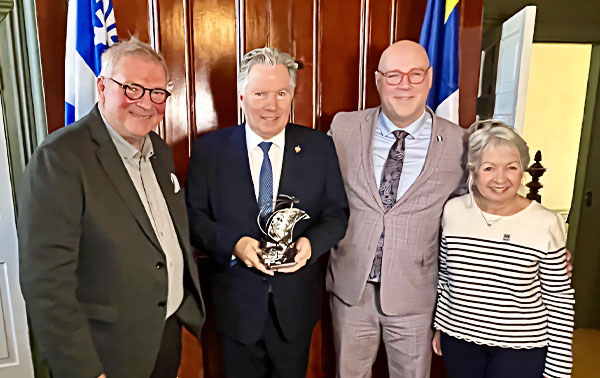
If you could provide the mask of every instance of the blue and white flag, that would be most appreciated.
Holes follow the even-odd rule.
[[[433,71],[433,82],[427,103],[435,112],[439,116],[458,123],[458,112],[459,96],[458,92],[459,74],[459,10],[458,6],[459,0],[428,0],[425,17],[422,28],[420,39],[420,43],[427,51]]]
[[[69,0],[68,5],[65,70],[65,125],[72,123],[88,113],[97,101],[96,79],[101,69],[101,55],[108,47],[117,42],[117,31],[115,22],[114,11],[111,0]]]

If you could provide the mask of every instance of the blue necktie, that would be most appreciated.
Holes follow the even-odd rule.
[[[262,150],[264,155],[261,167],[259,181],[259,189],[258,204],[260,212],[260,218],[263,223],[272,212],[273,208],[273,177],[272,168],[268,153],[273,142],[263,142],[258,145]]]

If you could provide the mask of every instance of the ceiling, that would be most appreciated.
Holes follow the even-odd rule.
[[[583,43],[600,43],[600,0],[484,0],[483,34],[494,28],[499,26],[512,15],[528,5],[537,5],[536,24],[534,34],[534,42],[560,42]]]

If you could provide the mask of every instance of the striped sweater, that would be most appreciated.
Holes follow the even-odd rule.
[[[565,229],[562,217],[534,201],[526,208],[511,216],[497,216],[483,212],[478,208],[471,195],[467,194],[447,202],[443,213],[438,298],[434,327],[451,336],[478,344],[518,349],[548,346],[544,375],[549,378],[570,377],[572,365],[571,340],[572,342],[574,291],[567,276],[565,253]]]

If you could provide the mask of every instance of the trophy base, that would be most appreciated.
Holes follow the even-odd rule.
[[[273,265],[270,267],[266,267],[270,270],[274,270],[275,271],[281,269],[295,266],[297,264],[294,260],[294,262],[285,263],[277,265]]]
[[[289,267],[295,266],[297,264],[294,259],[294,258],[298,250],[294,247],[288,247],[283,245],[272,243],[267,242],[262,248],[262,252],[261,257],[262,263],[270,270],[276,270],[284,268]]]

